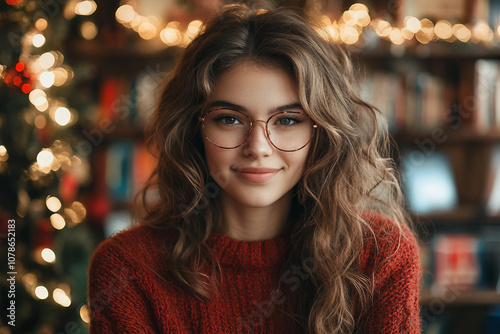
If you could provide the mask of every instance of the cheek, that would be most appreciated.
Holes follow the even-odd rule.
[[[298,151],[296,156],[295,156],[289,160],[289,166],[291,166],[295,172],[295,173],[302,175],[305,169],[307,159],[308,155],[308,151]]]
[[[208,170],[209,170],[210,174],[215,181],[221,188],[225,188],[229,181],[231,161],[231,157],[228,156],[228,152],[225,150],[219,149],[210,144],[205,146],[205,158]]]

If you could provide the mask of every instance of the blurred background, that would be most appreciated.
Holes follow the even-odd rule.
[[[87,333],[90,317],[86,298],[87,270],[92,253],[100,242],[114,233],[129,226],[131,200],[151,172],[154,162],[144,146],[143,127],[155,106],[159,83],[172,68],[176,58],[202,26],[202,20],[218,11],[226,2],[222,0],[107,0],[8,0],[0,2],[0,255],[0,333]],[[394,142],[394,157],[399,165],[407,202],[421,239],[421,259],[424,270],[421,301],[423,333],[500,333],[500,0],[374,0],[370,1],[276,0],[275,4],[302,7],[323,22],[321,33],[349,49],[359,70],[360,95],[385,113]]]

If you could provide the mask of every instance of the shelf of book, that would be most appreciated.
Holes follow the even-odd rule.
[[[445,289],[440,293],[433,293],[429,290],[422,290],[420,298],[420,304],[423,306],[428,306],[436,302],[444,303],[448,305],[458,306],[473,305],[500,305],[500,293],[495,290],[462,290],[450,287]]]
[[[449,210],[439,211],[423,214],[411,213],[412,221],[418,224],[464,224],[474,222],[477,217],[477,210],[475,206],[471,205],[463,205]]]
[[[403,130],[392,132],[391,135],[395,141],[401,144],[414,144],[416,141],[431,140],[436,144],[441,146],[452,145],[475,144],[487,144],[500,142],[500,128],[495,128],[484,130],[478,129],[471,125],[462,125],[459,129],[455,129],[452,127],[437,127],[432,130],[421,131],[411,130]]]

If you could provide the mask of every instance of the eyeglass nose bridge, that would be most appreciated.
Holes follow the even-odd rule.
[[[265,134],[266,134],[268,141],[272,144],[270,137],[271,134],[268,128],[268,121],[262,120],[250,120],[250,127],[245,140],[243,144],[247,142],[253,129],[253,123],[256,122],[260,122],[264,123]],[[273,145],[274,147],[274,144]]]

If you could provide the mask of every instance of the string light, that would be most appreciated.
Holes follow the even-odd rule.
[[[46,299],[49,295],[49,293],[46,287],[44,286],[39,286],[35,288],[35,294],[37,298],[42,300]]]
[[[62,206],[60,201],[57,197],[53,196],[48,196],[46,200],[46,205],[49,210],[53,212],[57,212],[61,207]]]
[[[43,69],[46,70],[50,68],[55,65],[56,59],[56,58],[53,52],[46,52],[40,56],[37,62],[38,66],[39,66]]]
[[[115,13],[115,16],[118,22],[123,23],[131,23],[134,18],[136,14],[134,8],[130,5],[125,4],[119,7]]]
[[[80,28],[80,33],[83,38],[87,40],[91,40],[95,38],[97,36],[98,30],[97,26],[91,21],[87,21],[83,23],[82,24]]]
[[[88,16],[93,14],[97,8],[97,3],[96,5],[95,1],[90,0],[86,0],[80,2],[76,4],[75,9],[75,14],[83,16]]]
[[[146,40],[147,40],[151,39],[155,37],[157,33],[157,29],[156,28],[153,24],[148,21],[145,21],[140,24],[138,28],[138,32],[140,37]]]
[[[48,88],[49,88],[54,85],[55,76],[53,72],[49,71],[44,71],[46,72],[41,73],[39,77],[39,80],[43,87]]]
[[[70,73],[68,69],[64,67],[58,67],[58,68],[51,70],[54,75],[54,81],[53,85],[56,86],[61,86],[67,83],[70,78]]]
[[[54,157],[52,151],[49,149],[43,149],[42,151],[38,153],[37,157],[37,161],[39,165],[41,168],[48,167],[53,163],[54,159]]]
[[[336,42],[348,44],[355,44],[362,40],[363,29],[369,26],[380,37],[388,40],[392,43],[398,45],[402,44],[407,40],[415,39],[423,45],[433,41],[442,40],[449,42],[458,40],[462,42],[487,43],[492,41],[495,36],[500,37],[500,24],[494,31],[484,22],[478,22],[471,29],[462,24],[452,25],[448,20],[440,20],[435,23],[426,18],[419,19],[412,16],[405,17],[403,27],[392,27],[391,23],[379,18],[371,19],[367,6],[360,3],[355,3],[342,13],[338,22],[332,21],[325,14],[319,18],[323,27],[317,31],[323,37]],[[179,22],[170,22],[158,34],[156,29],[159,25],[155,21],[160,21],[155,17],[146,18],[140,15],[130,4],[123,4],[115,12],[116,20],[126,27],[131,28],[138,32],[139,36],[147,41],[158,35],[166,46],[186,46],[197,34],[202,25],[201,21],[196,20],[191,22],[186,30],[181,30]]]
[[[452,25],[447,21],[443,20],[439,20],[435,25],[434,31],[437,37],[442,38],[440,39],[446,40],[453,36],[452,27]]]
[[[45,127],[47,123],[46,118],[42,115],[38,115],[35,117],[34,124],[37,129],[41,129],[45,128]]]
[[[65,107],[59,107],[55,110],[54,119],[58,125],[59,124],[60,126],[64,126],[66,125],[70,122],[71,118],[71,112]]]
[[[89,305],[83,305],[80,309],[80,316],[82,320],[86,323],[90,323],[90,310],[88,306]]]
[[[52,295],[55,302],[63,306],[64,307],[69,307],[71,304],[71,300],[64,290],[61,289],[61,288],[57,288],[53,290],[53,295]]]
[[[359,35],[358,31],[354,28],[350,26],[345,26],[340,32],[340,39],[346,44],[354,44],[358,41],[359,37]]]
[[[49,248],[45,248],[41,251],[41,255],[42,259],[48,263],[53,263],[56,259],[56,257],[54,251]]]
[[[33,37],[32,42],[33,46],[37,47],[38,48],[44,45],[46,40],[44,36],[41,34],[35,34]]]
[[[41,18],[35,22],[35,27],[40,31],[42,31],[46,29],[48,25],[47,19]]]
[[[51,224],[55,229],[59,230],[63,229],[66,225],[65,219],[59,214],[55,213],[50,216],[50,220]]]
[[[182,41],[182,37],[181,33],[179,29],[180,23],[176,21],[172,21],[167,24],[166,28],[163,29],[160,33],[161,40],[167,45],[170,46],[177,45]]]
[[[421,28],[422,27],[420,22],[417,17],[407,16],[404,21],[405,21],[405,27],[414,34],[418,32]]]

